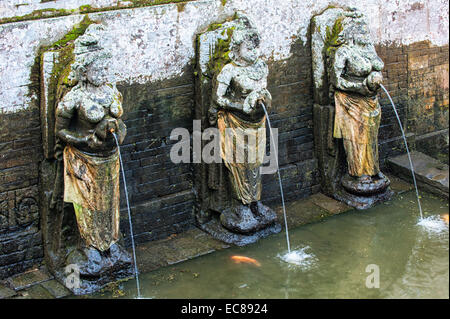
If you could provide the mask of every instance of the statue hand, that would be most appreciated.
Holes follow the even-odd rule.
[[[376,91],[372,91],[369,87],[368,81],[368,77],[367,79],[366,77],[362,83],[362,88],[361,86],[360,94],[364,95],[365,96],[372,96],[377,94],[377,92]]]
[[[87,136],[86,139],[87,144],[89,148],[94,149],[101,147],[103,143],[102,142],[96,135],[95,133],[92,134]]]
[[[109,134],[111,134],[111,130],[117,133],[120,129],[119,127],[118,120],[114,118],[110,117],[105,117],[101,122],[97,124],[95,131],[95,133],[100,139],[105,140],[106,140]]]
[[[127,132],[127,128],[123,121],[121,119],[117,119],[117,129],[116,131],[118,136],[119,142],[119,144],[122,144],[125,138]]]
[[[267,89],[263,89],[259,91],[259,97],[257,101],[257,102],[259,105],[263,104],[267,112],[271,109],[272,103],[272,97],[270,93]]]
[[[378,91],[383,80],[383,76],[381,72],[377,71],[373,71],[368,75],[367,80],[367,85],[370,90],[373,91],[377,92]]]
[[[246,98],[243,105],[243,111],[244,113],[249,114],[256,108],[258,100],[258,92],[254,91],[252,91]]]

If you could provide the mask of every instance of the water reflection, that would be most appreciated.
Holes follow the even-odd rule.
[[[417,205],[413,191],[396,199],[363,212],[355,211],[333,217],[317,223],[304,226],[290,231],[291,242],[295,249],[311,247],[303,251],[314,257],[312,267],[292,267],[278,257],[286,252],[285,234],[281,233],[262,240],[250,246],[231,248],[142,275],[141,284],[143,296],[159,298],[449,298],[449,248],[448,226],[440,233],[431,233],[418,226]],[[425,216],[448,214],[448,203],[424,193],[422,201]],[[370,289],[366,287],[367,272],[366,267],[370,264],[378,265],[380,272],[380,289]],[[258,261],[261,266],[257,267],[250,263],[236,263],[230,258],[235,255],[248,257]],[[123,286],[126,298],[133,298],[136,291],[133,281],[127,281]],[[93,297],[112,297],[107,292]]]

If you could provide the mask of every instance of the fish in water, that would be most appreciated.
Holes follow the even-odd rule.
[[[449,215],[448,213],[446,214],[441,215],[441,217],[446,224],[449,224]]]
[[[240,264],[238,263],[243,263],[252,264],[258,267],[262,266],[261,265],[258,261],[252,258],[243,256],[232,256],[231,258],[234,262]]]

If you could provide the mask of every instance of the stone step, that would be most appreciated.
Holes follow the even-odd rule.
[[[16,295],[16,292],[12,289],[11,289],[4,285],[0,283],[0,299],[3,299],[10,298]]]
[[[437,195],[449,198],[449,166],[421,152],[413,151],[411,153],[411,158],[413,163],[416,179],[419,189],[421,189]],[[394,174],[412,183],[413,182],[409,160],[407,154],[402,155],[387,159],[387,163],[393,174]]]
[[[10,287],[14,288],[15,292],[38,284],[50,280],[54,278],[44,269],[39,269],[35,268],[37,269],[32,269],[24,273],[11,277],[6,280]]]

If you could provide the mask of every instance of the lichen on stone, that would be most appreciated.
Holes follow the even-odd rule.
[[[20,16],[9,17],[0,19],[0,25],[3,24],[23,21],[57,17],[83,13],[92,13],[105,11],[118,10],[128,8],[148,7],[158,5],[169,4],[174,3],[179,4],[183,4],[196,0],[129,0],[130,5],[124,6],[119,2],[113,6],[98,7],[94,7],[90,5],[83,5],[77,8],[73,9],[64,9],[48,8],[36,10],[30,13]],[[184,6],[181,7],[184,9]]]
[[[233,33],[236,27],[230,27],[222,31],[222,35],[228,36],[224,39],[219,38],[217,42],[213,53],[210,59],[209,66],[208,68],[212,75],[219,74],[223,67],[227,64],[231,62],[229,55],[230,51],[230,44]]]
[[[61,39],[57,41],[44,51],[59,51],[58,62],[54,66],[52,73],[52,82],[55,81],[53,84],[57,86],[57,98],[60,99],[69,88],[73,87],[77,82],[69,77],[71,70],[71,66],[74,61],[74,56],[73,52],[74,48],[74,41],[80,36],[84,34],[89,25],[95,22],[90,19],[86,14],[82,21],[78,24]]]
[[[340,37],[341,32],[343,31],[343,27],[342,22],[344,18],[344,16],[340,16],[342,17],[337,18],[332,28],[328,26],[326,26],[326,35],[324,43],[325,47],[326,54],[329,56],[333,55],[333,54],[343,43]]]

